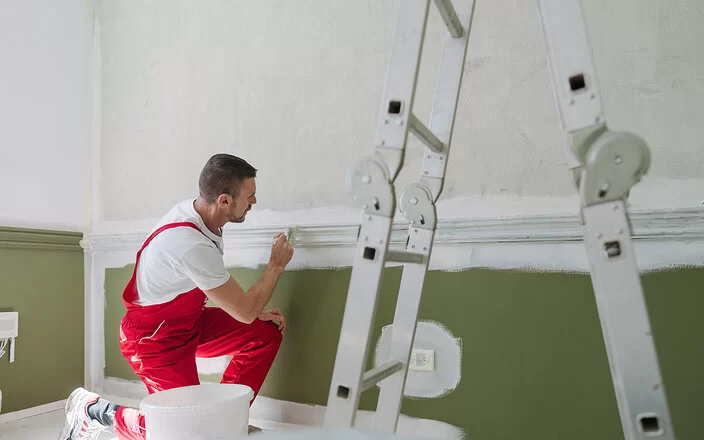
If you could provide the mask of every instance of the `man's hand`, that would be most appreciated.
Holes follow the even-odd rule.
[[[264,310],[260,315],[259,313],[258,319],[264,321],[271,321],[278,324],[278,328],[283,336],[285,334],[286,326],[286,319],[283,315],[280,309],[270,309],[268,310]]]
[[[280,233],[275,236],[271,252],[269,263],[274,266],[282,270],[284,269],[291,259],[293,255],[293,248],[288,241],[284,233]]]

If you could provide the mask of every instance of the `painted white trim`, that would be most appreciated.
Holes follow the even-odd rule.
[[[549,216],[528,216],[494,219],[456,219],[438,221],[435,245],[453,244],[573,242],[582,240],[579,217],[575,215],[553,215]],[[246,248],[270,247],[272,237],[286,228],[293,228],[295,232],[295,245],[299,248],[340,247],[355,247],[359,224],[315,225],[310,226],[284,225],[278,226],[252,227],[239,227],[235,229],[226,229],[224,233],[225,252]],[[704,209],[698,208],[634,212],[630,215],[634,240],[704,239]],[[84,246],[103,252],[124,250],[135,252],[147,235],[147,231],[123,233],[89,233]],[[395,223],[391,235],[392,245],[404,245],[407,233],[407,224]]]
[[[578,215],[552,215],[548,216],[529,216],[493,219],[456,219],[439,221],[434,250],[430,264],[430,270],[460,270],[475,267],[488,267],[502,269],[530,268],[528,269],[587,272],[588,265],[582,243],[582,235]],[[296,252],[287,269],[347,267],[352,264],[352,251],[356,245],[358,224],[338,224],[334,225],[292,225],[227,228],[224,233],[225,251],[225,264],[229,267],[254,267],[267,264],[272,236],[286,228],[293,228]],[[630,215],[641,270],[646,271],[681,265],[702,266],[704,261],[701,257],[704,244],[704,208],[634,212]],[[146,232],[92,233],[87,235],[81,244],[87,252],[106,257],[106,267],[121,267],[133,263],[135,253],[147,234]],[[392,229],[391,247],[402,248],[405,244],[408,226],[397,222]],[[647,244],[652,243],[671,248],[658,250]]]
[[[285,401],[259,396],[254,402],[250,410],[250,422],[263,421],[295,427],[311,427],[322,426],[326,406],[307,404]],[[398,432],[402,434],[414,435],[421,438],[454,439],[461,439],[465,437],[462,430],[452,425],[440,421],[425,419],[414,418],[403,415],[399,419]],[[140,382],[107,377],[102,383],[101,388],[95,390],[106,398],[120,404],[139,408],[139,403],[147,394],[146,387]],[[369,429],[373,428],[373,411],[358,411],[356,427]]]
[[[50,412],[61,410],[65,409],[66,400],[57,401],[17,411],[4,414],[0,414],[0,424],[12,422],[36,416]]]
[[[101,30],[98,10],[93,0],[86,0],[86,35],[90,35],[90,44],[86,43],[86,61],[89,72],[86,83],[89,121],[86,125],[86,155],[88,163],[88,177],[91,184],[87,196],[87,219],[91,230],[100,221],[99,213],[102,213],[101,186],[101,105],[102,91],[101,70],[102,66],[101,51]],[[98,269],[93,262],[94,258],[87,253],[84,257],[84,374],[84,386],[89,389],[93,386],[95,373],[92,369],[101,363],[94,359],[97,354],[95,348],[103,345],[99,338],[105,337],[103,330],[98,334],[94,333],[94,329],[103,323],[105,313],[100,309],[96,310],[96,301],[98,307],[104,306],[104,300],[93,293],[104,291],[102,284],[96,286],[98,270],[102,270],[104,277],[104,269]]]

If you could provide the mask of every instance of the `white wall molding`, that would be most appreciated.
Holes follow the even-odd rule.
[[[461,244],[468,245],[533,244],[563,244],[581,242],[582,238],[578,215],[552,215],[548,216],[529,216],[493,219],[456,219],[439,221],[435,241],[436,248]],[[292,225],[228,228],[224,234],[226,263],[232,267],[243,266],[248,267],[266,262],[257,251],[269,251],[272,237],[286,228],[293,228],[295,249],[305,250],[310,257],[312,251],[324,249],[353,249],[356,245],[358,224],[338,224],[334,225]],[[630,216],[633,227],[633,237],[636,242],[654,241],[664,243],[675,240],[690,243],[704,240],[704,208],[632,212]],[[88,253],[111,254],[110,260],[119,267],[132,263],[136,252],[147,235],[147,231],[141,232],[88,233],[81,244]],[[395,223],[391,238],[391,247],[402,247],[407,239],[407,224]],[[351,255],[347,263],[326,259],[320,262],[320,267],[347,266],[351,261]],[[316,262],[310,260],[306,266],[293,265],[294,269],[300,267],[316,267]],[[666,255],[662,255],[662,266],[670,266]],[[244,259],[238,255],[244,250],[250,256]],[[531,259],[526,264],[535,262]],[[566,270],[574,269],[566,266]]]
[[[578,215],[555,215],[553,216],[536,216],[499,219],[459,220],[439,222],[437,242],[441,244],[450,243],[518,243],[567,242],[582,241],[582,235]],[[640,240],[704,239],[704,209],[676,209],[670,210],[638,211],[630,213],[634,240]]]

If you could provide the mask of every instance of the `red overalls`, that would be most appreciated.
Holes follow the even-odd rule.
[[[221,383],[235,383],[247,385],[252,388],[256,397],[278,351],[281,341],[281,335],[276,324],[257,320],[250,324],[241,323],[219,308],[206,308],[207,297],[198,287],[180,295],[168,303],[145,306],[134,304],[138,297],[136,275],[141,253],[156,235],[168,229],[179,227],[190,227],[202,232],[194,223],[186,222],[166,224],[158,229],[148,237],[138,252],[132,276],[123,293],[123,299],[128,311],[121,322],[120,343],[121,352],[136,374],[142,379],[149,393],[180,387],[199,384],[195,357],[233,356],[223,375]],[[145,440],[144,419],[142,415],[122,407],[115,414],[115,430],[120,440]]]

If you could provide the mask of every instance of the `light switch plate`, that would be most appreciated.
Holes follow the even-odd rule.
[[[418,371],[426,371],[431,372],[435,370],[434,350],[413,349],[411,355],[409,366],[409,370]]]

